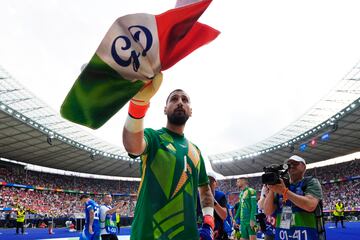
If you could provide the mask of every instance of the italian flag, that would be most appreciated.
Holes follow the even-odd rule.
[[[119,110],[149,81],[158,73],[171,67],[196,49],[213,40],[219,35],[219,31],[197,21],[210,4],[212,0],[204,0],[189,4],[177,4],[177,7],[159,15],[153,15],[144,13],[128,15],[119,18],[114,22],[90,61],[75,82],[65,99],[61,107],[61,116],[73,122],[95,129],[99,128]]]

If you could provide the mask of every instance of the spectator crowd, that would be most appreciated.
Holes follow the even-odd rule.
[[[54,217],[70,217],[77,213],[83,213],[83,208],[78,199],[81,193],[74,193],[55,191],[54,189],[61,189],[99,193],[113,193],[122,194],[122,196],[114,196],[114,202],[123,201],[128,201],[127,207],[121,210],[121,215],[132,217],[134,213],[134,209],[136,202],[136,195],[140,182],[107,180],[52,174],[27,170],[21,165],[12,164],[4,162],[0,162],[0,182],[14,183],[25,185],[30,185],[53,189],[53,190],[45,190],[27,189],[0,185],[0,208],[15,208],[18,206],[23,206],[30,211],[43,215]],[[314,176],[322,183],[324,198],[324,209],[333,209],[336,201],[340,199],[344,204],[346,208],[360,208],[360,178],[348,180],[352,177],[360,176],[360,160],[356,159],[352,161],[318,168],[309,169],[306,174]],[[239,190],[236,186],[236,179],[219,180],[218,188],[222,191],[227,194],[229,204],[234,205],[238,200],[238,194]],[[260,193],[262,185],[260,177],[249,178],[249,185]],[[96,194],[91,197],[96,201],[101,202],[102,194]]]

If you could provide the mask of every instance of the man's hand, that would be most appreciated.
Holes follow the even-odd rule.
[[[213,234],[214,226],[215,225],[213,216],[207,215],[205,215],[203,219],[203,223],[201,228],[199,230],[200,240],[213,240],[214,238]]]
[[[255,224],[256,226],[255,222],[256,221],[250,220],[250,226],[253,230],[254,228]]]
[[[126,120],[124,127],[123,134],[123,143],[125,148],[128,153],[132,155],[137,156],[141,155],[144,151],[146,147],[146,143],[144,139],[144,118],[149,107],[150,100],[155,94],[159,88],[162,82],[162,73],[160,73],[155,76],[153,80],[148,82],[130,101],[128,111],[129,115]]]
[[[265,183],[262,188],[262,189],[261,193],[265,196],[261,196],[263,197],[267,196],[269,192],[269,188],[267,184],[266,186]]]
[[[140,105],[145,105],[149,103],[151,98],[154,96],[160,87],[163,79],[163,75],[162,73],[158,73],[152,80],[145,84],[145,86],[130,100],[133,101],[135,104]]]
[[[280,178],[281,183],[274,185],[268,185],[268,187],[271,191],[279,194],[283,194],[286,188],[286,187],[283,180],[281,179]]]
[[[162,73],[158,73],[153,79],[153,80],[147,82],[144,86],[131,100],[129,104],[129,115],[133,118],[138,119],[142,119],[145,115],[149,106],[150,100],[155,94],[158,90],[162,82],[163,76],[162,78]],[[131,127],[127,129],[132,131]]]

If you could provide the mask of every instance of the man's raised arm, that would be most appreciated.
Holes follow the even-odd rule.
[[[127,152],[132,155],[136,156],[141,155],[145,151],[146,147],[146,143],[144,139],[144,117],[148,108],[150,104],[150,100],[155,94],[159,88],[162,82],[162,73],[160,73],[155,76],[153,80],[148,83],[130,100],[129,107],[129,114],[126,120],[123,131],[123,144]]]

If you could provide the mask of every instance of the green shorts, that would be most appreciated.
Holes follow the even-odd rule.
[[[241,238],[248,239],[249,239],[249,236],[254,235],[256,235],[255,231],[250,227],[250,224],[241,224],[240,228],[241,230]]]

